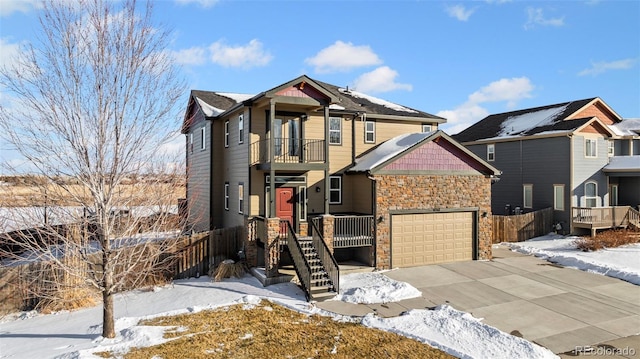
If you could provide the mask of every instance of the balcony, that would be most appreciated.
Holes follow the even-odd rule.
[[[572,207],[572,223],[574,227],[590,229],[593,237],[597,229],[624,228],[631,226],[638,228],[640,225],[638,211],[629,206],[615,206],[611,207]]]
[[[252,143],[250,149],[251,161],[251,165],[256,165],[260,170],[280,169],[293,170],[297,169],[304,170],[323,169],[326,165],[325,139],[277,138],[258,141]],[[273,149],[273,154],[270,153],[272,147]]]

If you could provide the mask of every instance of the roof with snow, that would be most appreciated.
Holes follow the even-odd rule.
[[[454,151],[458,156],[462,156],[474,163],[473,168],[480,169],[484,174],[497,175],[501,172],[475,155],[470,151],[439,129],[438,131],[402,134],[386,141],[366,153],[356,160],[355,165],[350,168],[347,172],[374,172],[401,157],[405,154],[432,140],[436,142],[442,139],[450,144]]]
[[[619,136],[627,136],[636,137],[640,136],[640,118],[636,118],[632,119],[624,119],[620,122],[609,126],[614,133]]]
[[[593,117],[572,119],[568,121],[569,117],[598,98],[586,99],[527,109],[490,115],[461,132],[452,137],[461,142],[469,142],[490,139],[503,139],[546,134],[571,132],[581,127],[590,121]]]
[[[633,156],[614,156],[610,158],[610,163],[603,168],[603,172],[640,172],[640,155]]]
[[[434,122],[442,123],[447,121],[443,118],[429,113],[404,106],[394,103],[362,93],[343,88],[327,83],[311,79],[303,75],[291,81],[311,81],[321,87],[321,90],[331,96],[336,101],[329,106],[331,111],[355,114],[364,114],[371,117],[382,116],[415,117],[415,118],[428,119]],[[239,94],[233,93],[192,90],[192,96],[200,100],[198,102],[207,117],[217,117],[226,111],[231,109],[247,101],[255,100],[265,95],[266,93],[278,88],[278,87],[254,95],[248,94]]]

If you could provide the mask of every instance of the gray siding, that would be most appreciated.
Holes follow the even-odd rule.
[[[212,148],[210,139],[212,132],[211,122],[204,119],[202,113],[198,111],[187,135],[187,197],[189,209],[188,222],[188,227],[197,232],[205,231],[210,229],[211,208],[210,175],[211,152]],[[201,149],[203,126],[205,129],[205,150]],[[193,136],[193,145],[190,144],[190,137]]]
[[[607,144],[606,139],[601,136],[596,137],[597,141],[597,157],[591,158],[585,156],[585,136],[575,135],[572,137],[573,149],[573,176],[571,206],[585,206],[585,183],[592,181],[597,183],[598,200],[597,206],[608,206],[609,202],[608,193],[608,180],[605,174],[600,170],[608,163]],[[589,138],[595,138],[592,136],[586,136]]]
[[[519,206],[526,212],[552,207],[554,196],[553,185],[565,185],[565,210],[554,212],[554,221],[569,223],[570,217],[570,139],[566,137],[554,137],[538,139],[495,143],[495,160],[489,163],[501,171],[500,180],[492,185],[492,213],[499,215],[505,214],[507,204],[512,209]],[[532,208],[523,208],[523,184],[531,184],[533,188],[533,198]],[[470,150],[483,159],[487,160],[487,144],[467,146]]]

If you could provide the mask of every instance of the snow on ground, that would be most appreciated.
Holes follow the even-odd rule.
[[[147,291],[134,291],[117,296],[115,304],[117,337],[113,339],[101,338],[101,306],[75,311],[44,315],[29,313],[4,319],[0,324],[0,358],[95,358],[90,353],[108,350],[121,353],[133,347],[155,345],[164,342],[162,328],[137,325],[140,320],[163,315],[172,315],[209,309],[243,302],[245,308],[250,308],[264,298],[298,311],[310,314],[332,315],[339,320],[351,321],[355,319],[326,312],[306,302],[303,293],[292,283],[277,284],[265,288],[253,277],[247,275],[241,279],[227,279],[221,282],[212,282],[206,277],[178,280],[171,285]],[[432,310],[412,310],[399,317],[391,318],[379,318],[371,314],[363,319],[363,325],[401,334],[415,339],[462,358],[484,358],[489,357],[518,358],[540,358],[555,357],[550,351],[517,337],[509,335],[483,323],[470,315],[445,305]],[[386,282],[369,291],[369,301],[379,303],[394,298],[404,297],[393,292],[406,292],[407,288],[400,283]],[[374,277],[347,276],[346,283],[371,283]]]
[[[332,299],[352,303],[360,303],[364,304],[383,303],[393,302],[412,298],[419,297],[423,294],[419,290],[407,283],[394,280],[386,276],[379,272],[374,273],[353,273],[340,276],[340,293]]]
[[[561,265],[621,279],[640,286],[640,243],[627,245],[615,248],[604,249],[592,252],[585,252],[577,249],[574,242],[581,238],[574,236],[564,236],[551,233],[545,236],[538,237],[524,242],[508,243],[512,250],[526,254],[530,254]]]

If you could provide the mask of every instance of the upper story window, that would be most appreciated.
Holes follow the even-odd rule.
[[[329,204],[342,204],[342,177],[338,176],[329,176]]]
[[[243,214],[244,200],[244,185],[241,181],[238,186],[238,198],[239,210],[238,208],[239,214]]]
[[[433,131],[432,130],[432,125],[430,124],[422,124],[422,132],[424,133]]]
[[[597,139],[588,138],[586,139],[585,140],[585,157],[597,157]]]
[[[554,210],[560,211],[564,211],[565,210],[564,197],[564,185],[553,185],[554,195]]]
[[[615,155],[615,143],[613,140],[609,140],[608,142],[607,140],[608,146],[608,156],[611,157]]]
[[[495,144],[488,144],[487,147],[487,161],[494,161],[495,159]]]
[[[243,143],[244,139],[244,118],[243,114],[240,114],[238,118],[238,128],[239,138],[238,143],[241,144]]]
[[[597,207],[597,183],[595,182],[587,182],[585,185],[585,206],[588,207]]]
[[[229,147],[229,122],[227,119],[224,124],[224,147]]]
[[[366,121],[364,122],[365,134],[365,143],[375,143],[375,122],[373,121]]]
[[[342,118],[340,117],[330,117],[329,120],[329,143],[331,144],[338,145],[342,144],[341,139],[341,132]]]
[[[206,127],[203,126],[201,129],[201,150],[205,150],[206,148]]]
[[[524,184],[523,187],[523,207],[526,208],[531,208],[533,207],[532,202],[533,198],[533,185],[531,184]]]

